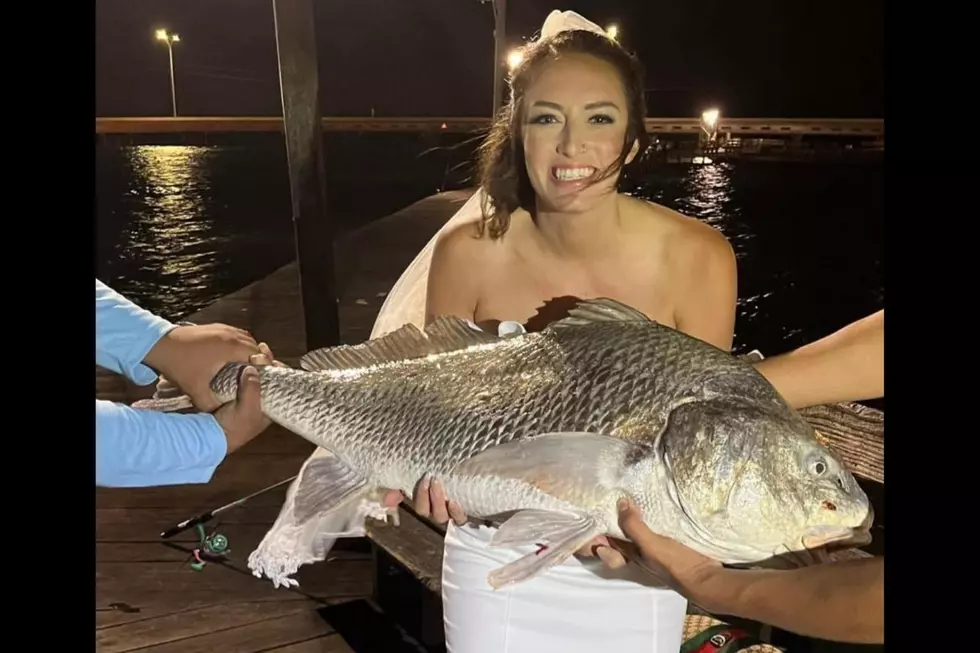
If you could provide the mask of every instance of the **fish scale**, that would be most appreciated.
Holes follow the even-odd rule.
[[[809,548],[804,542],[844,540],[870,525],[871,505],[835,455],[818,442],[813,431],[751,364],[711,345],[653,321],[622,303],[601,299],[581,302],[566,318],[539,332],[499,338],[456,318],[440,318],[423,332],[411,325],[361,345],[321,349],[303,356],[300,370],[269,365],[259,368],[263,412],[271,419],[335,455],[305,466],[293,487],[303,510],[297,521],[355,525],[352,532],[362,532],[353,513],[382,488],[399,489],[411,498],[421,477],[433,472],[469,516],[486,517],[517,511],[497,532],[493,545],[551,543],[547,552],[527,556],[490,574],[494,587],[524,580],[562,561],[596,534],[619,535],[615,499],[627,495],[639,508],[651,528],[729,564],[756,563],[770,556]],[[254,572],[273,569],[277,585],[295,568],[282,560],[286,554],[255,551],[249,563]],[[216,376],[211,386],[223,402],[236,396],[239,365],[229,365]],[[834,511],[820,509],[821,502],[833,502]],[[324,537],[337,535],[327,527]]]

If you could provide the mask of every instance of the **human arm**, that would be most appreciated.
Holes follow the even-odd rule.
[[[673,540],[656,535],[645,525],[635,506],[628,505],[620,511],[620,526],[632,544],[615,541],[613,545],[626,557],[633,560],[673,586],[678,591],[709,612],[736,616],[767,624],[805,636],[852,643],[874,644],[883,642],[883,557],[877,557],[827,563],[790,570],[745,570],[729,569]]]
[[[766,377],[791,406],[798,409],[810,406],[848,401],[858,401],[879,398],[884,395],[884,309],[851,323],[826,337],[787,353],[778,355],[755,363],[756,369]]]
[[[96,484],[105,487],[139,487],[209,482],[217,466],[225,457],[253,439],[268,427],[270,421],[262,414],[259,378],[255,368],[248,366],[243,372],[236,399],[224,405],[214,413],[181,414],[139,409],[110,401],[96,400]],[[273,360],[270,352],[251,358],[255,364],[283,364]]]
[[[213,412],[220,404],[210,388],[210,380],[228,362],[248,363],[250,356],[264,353],[253,338],[243,330],[225,324],[191,325],[175,325],[138,306],[96,279],[96,364],[125,376],[139,385],[148,385],[161,374],[188,395],[199,410]]]
[[[97,365],[126,377],[138,385],[147,385],[156,380],[158,374],[143,361],[163,337],[178,326],[138,306],[97,279],[95,285],[95,360]]]
[[[725,351],[730,351],[733,343],[737,306],[737,265],[734,252],[726,237],[714,228],[699,224],[685,240],[683,259],[685,272],[677,288],[675,307],[675,323],[678,330],[712,344]]]
[[[209,413],[190,414],[166,413],[132,408],[123,404],[96,399],[96,485],[104,487],[139,487],[208,482],[216,468],[227,454],[227,439],[215,416]]]

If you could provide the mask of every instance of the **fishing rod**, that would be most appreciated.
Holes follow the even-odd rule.
[[[183,521],[160,534],[161,539],[168,539],[200,524],[204,524],[223,512],[243,504],[254,497],[258,496],[291,482],[297,478],[298,474],[290,478],[284,480],[220,507],[203,513],[195,517]]]

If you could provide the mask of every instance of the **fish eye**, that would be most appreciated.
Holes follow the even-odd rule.
[[[808,461],[807,467],[811,473],[816,476],[822,476],[829,470],[829,466],[825,460],[821,457],[816,457]]]

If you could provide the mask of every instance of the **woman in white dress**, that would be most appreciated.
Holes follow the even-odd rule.
[[[646,145],[643,73],[638,62],[594,24],[571,12],[555,12],[548,17],[539,39],[525,48],[523,62],[512,72],[510,104],[499,115],[480,153],[480,189],[442,229],[396,284],[380,314],[372,338],[412,321],[420,326],[439,315],[456,315],[489,329],[516,324],[535,331],[562,317],[572,298],[610,297],[627,303],[658,321],[730,351],[738,296],[735,256],[726,238],[714,228],[672,210],[616,192],[620,173]],[[493,527],[467,521],[436,482],[420,484],[414,509],[440,523],[448,522],[442,582],[447,649],[451,653],[593,653],[607,646],[619,653],[678,653],[687,601],[671,590],[649,585],[650,577],[626,569],[614,572],[601,565],[604,542],[601,537],[563,564],[523,583],[495,591],[486,582],[488,572],[526,554],[526,550],[488,549]],[[401,493],[391,492],[386,503],[396,503]]]

